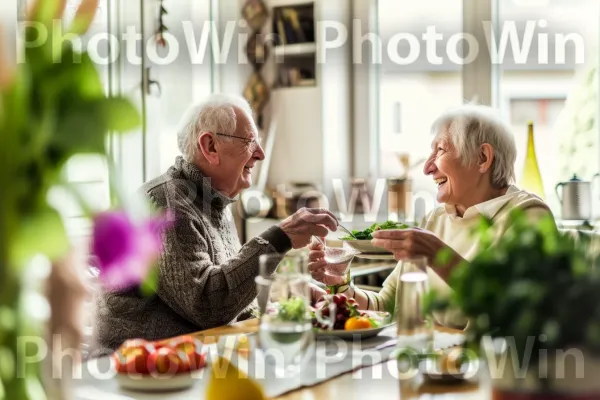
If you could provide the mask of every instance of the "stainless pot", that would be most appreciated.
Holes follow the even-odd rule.
[[[556,184],[555,191],[561,203],[561,218],[564,220],[590,220],[592,217],[592,182],[579,179],[576,174],[569,181]],[[562,188],[562,196],[559,192],[559,187]],[[593,179],[600,176],[600,174],[596,174]]]

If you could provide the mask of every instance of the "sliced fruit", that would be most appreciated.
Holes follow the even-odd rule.
[[[163,347],[150,354],[148,361],[148,368],[150,373],[167,374],[175,374],[181,372],[189,371],[190,368],[185,354],[168,347]]]
[[[133,339],[125,341],[113,355],[113,360],[115,361],[117,372],[121,373],[140,374],[146,374],[149,372],[148,365],[148,356],[156,350],[152,343],[141,339]]]
[[[190,352],[194,352],[201,347],[201,342],[190,335],[186,335],[172,339],[167,342],[167,346],[173,349],[182,351],[186,353]]]

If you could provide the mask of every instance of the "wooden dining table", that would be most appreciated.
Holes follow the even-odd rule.
[[[353,399],[368,400],[382,399],[391,400],[396,399],[409,400],[486,400],[491,399],[490,390],[486,384],[474,382],[433,383],[429,382],[420,383],[413,381],[404,381],[385,375],[378,379],[358,379],[354,377],[353,372],[349,372],[314,386],[297,390],[276,398],[278,400],[297,400],[330,399],[337,398],[347,400]],[[193,335],[206,343],[214,343],[221,337],[225,335],[240,335],[257,333],[259,327],[258,320],[248,320],[229,325],[199,332]],[[377,366],[363,367],[364,376],[374,376],[369,371]],[[441,327],[435,327],[439,330],[453,333],[460,332],[453,329]],[[387,368],[396,368],[396,360],[389,360]]]

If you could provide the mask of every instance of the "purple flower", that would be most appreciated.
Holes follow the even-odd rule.
[[[154,217],[139,222],[133,221],[125,211],[119,210],[100,213],[95,216],[92,243],[92,254],[95,260],[95,265],[100,271],[100,278],[104,285],[108,289],[126,288],[141,283],[147,275],[151,267],[162,251],[162,232],[169,227],[171,219],[169,215]]]

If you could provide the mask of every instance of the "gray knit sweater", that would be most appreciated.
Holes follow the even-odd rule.
[[[209,181],[196,166],[178,157],[175,164],[165,174],[144,184],[142,190],[159,208],[171,210],[175,217],[175,225],[165,233],[163,254],[159,261],[159,280],[157,294],[146,298],[135,288],[118,292],[105,292],[99,295],[94,333],[95,341],[94,355],[106,354],[118,347],[125,340],[131,338],[142,338],[154,340],[190,333],[230,323],[246,314],[257,294],[255,278],[259,273],[259,255],[271,253],[284,253],[291,248],[290,239],[276,225],[244,245],[240,246],[229,205],[234,201],[213,189]]]

